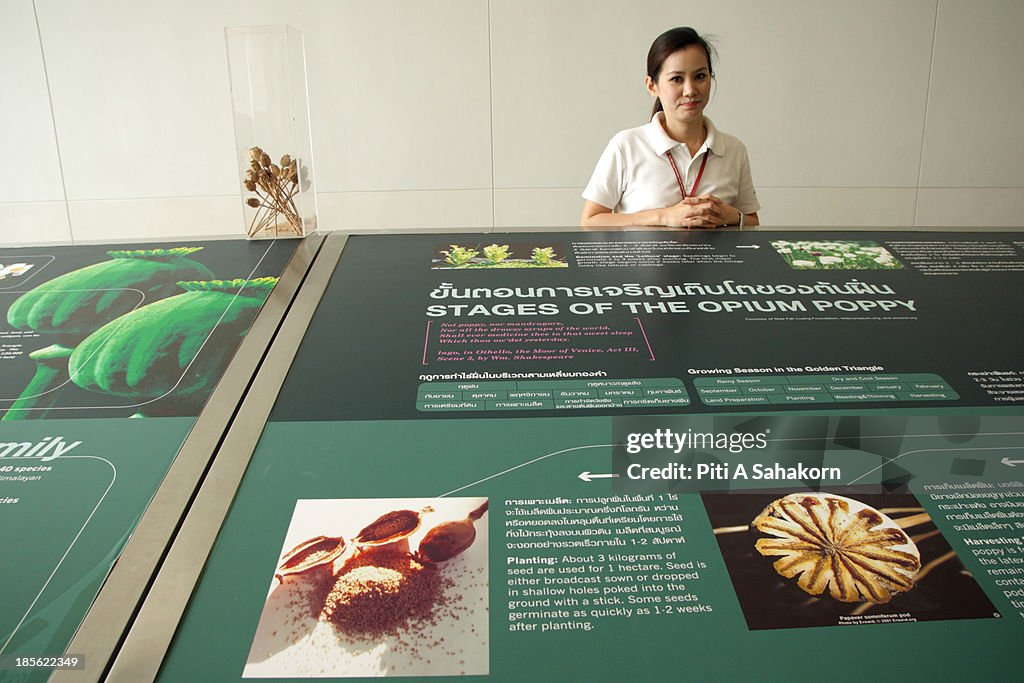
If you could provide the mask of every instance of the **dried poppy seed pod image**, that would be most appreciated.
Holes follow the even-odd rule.
[[[383,546],[401,543],[403,551],[408,551],[408,538],[421,527],[423,515],[434,512],[434,507],[426,506],[418,511],[404,509],[391,511],[379,517],[360,531],[353,540],[357,547],[364,548]]]
[[[754,519],[753,526],[768,536],[756,541],[755,548],[764,557],[778,557],[773,566],[781,576],[796,579],[799,588],[812,595],[826,594],[842,602],[887,603],[897,594],[911,590],[914,586],[914,578],[921,567],[920,554],[914,542],[891,518],[864,504],[842,496],[808,493],[789,495],[775,500]]]
[[[476,537],[474,522],[480,519],[489,508],[486,500],[482,505],[469,513],[465,519],[442,523],[430,529],[420,543],[414,557],[418,561],[424,564],[434,564],[447,561],[467,550],[473,543]]]
[[[279,554],[267,563],[274,564],[269,589],[243,673],[246,678],[306,677],[310,678],[487,675],[489,671],[489,604],[487,498],[400,499],[299,499],[296,504]]]
[[[300,543],[283,555],[275,577],[283,583],[286,576],[300,574],[320,569],[330,570],[330,566],[334,561],[343,556],[349,547],[342,537],[334,537],[317,536]]]
[[[737,491],[701,491],[700,496],[749,630],[833,626],[862,626],[960,619],[993,619],[1001,616],[935,523],[928,508],[909,491],[885,491],[876,486],[835,487],[827,491],[761,490]]]

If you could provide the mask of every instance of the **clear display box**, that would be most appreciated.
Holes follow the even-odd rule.
[[[290,26],[227,27],[225,31],[244,222],[247,235],[251,238],[303,237],[317,230],[317,214],[304,47],[302,32]]]

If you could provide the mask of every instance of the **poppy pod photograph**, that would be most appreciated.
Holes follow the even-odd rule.
[[[754,630],[822,626],[844,626],[918,622],[939,620],[996,618],[1001,617],[930,515],[912,493],[857,490],[853,488],[823,492],[791,491],[705,492],[701,496],[749,629]]]
[[[271,583],[244,672],[246,678],[456,675],[484,675],[488,673],[487,498],[445,498],[441,499],[334,499],[298,500],[272,576]]]

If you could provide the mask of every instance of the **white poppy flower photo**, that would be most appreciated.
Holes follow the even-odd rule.
[[[796,241],[776,240],[771,243],[778,254],[795,270],[889,270],[902,269],[903,265],[884,247],[875,242],[867,241],[836,240],[832,241]]]

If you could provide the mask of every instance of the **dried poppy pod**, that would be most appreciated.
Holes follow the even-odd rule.
[[[445,522],[429,530],[420,543],[414,558],[422,564],[433,564],[447,561],[462,553],[471,546],[475,539],[476,533],[474,522],[482,517],[488,508],[488,500],[470,513],[466,518],[461,520]]]
[[[755,547],[761,555],[781,558],[774,562],[775,571],[787,579],[796,577],[799,588],[812,595],[821,595],[827,590],[831,597],[842,602],[888,603],[895,595],[913,589],[916,574],[921,568],[920,554],[915,544],[897,523],[880,512],[858,501],[831,494],[807,494],[790,494],[774,501],[753,520],[752,526],[767,535],[756,542]]]
[[[381,516],[360,531],[353,540],[358,547],[365,548],[383,546],[406,539],[418,529],[421,523],[423,515],[434,511],[433,507],[427,506],[420,511],[406,510],[398,510],[387,513]]]
[[[299,574],[318,568],[328,566],[345,553],[347,547],[345,540],[341,537],[333,537],[317,536],[301,543],[291,550],[284,554],[275,576],[282,584],[285,576]]]

